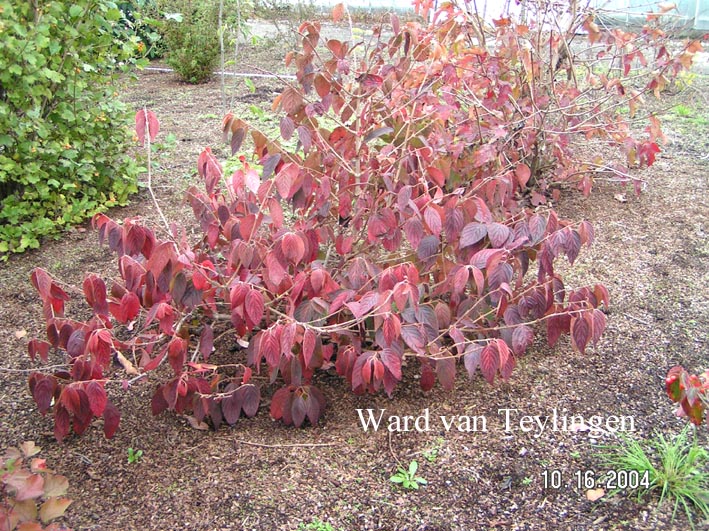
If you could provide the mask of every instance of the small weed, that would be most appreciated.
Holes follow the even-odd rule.
[[[526,477],[522,480],[522,484],[525,486],[528,486],[532,484],[533,481],[531,477]]]
[[[692,517],[693,512],[697,512],[702,519],[709,519],[709,451],[697,445],[696,438],[689,440],[688,433],[692,427],[688,426],[672,440],[667,440],[662,433],[647,441],[636,441],[629,438],[623,438],[620,444],[606,447],[607,452],[600,455],[604,465],[616,471],[636,471],[641,474],[647,472],[649,479],[649,487],[641,486],[637,488],[638,499],[655,490],[660,491],[660,505],[667,499],[674,500],[673,519],[679,506],[683,508],[693,528],[694,524]],[[614,490],[611,495],[618,493]]]
[[[408,470],[398,466],[396,474],[390,477],[390,481],[393,483],[399,484],[404,488],[408,490],[415,490],[419,489],[419,486],[427,484],[427,482],[424,478],[415,475],[418,469],[418,464],[415,460],[410,463]]]
[[[694,114],[692,110],[689,106],[683,104],[679,104],[674,107],[674,111],[678,116],[688,118],[692,116]]]
[[[437,437],[435,445],[428,449],[423,452],[423,455],[426,460],[432,463],[436,461],[438,454],[442,447],[445,441],[442,437]]]
[[[300,523],[296,531],[335,531],[331,524],[324,522],[317,518],[314,518],[309,524]]]
[[[135,464],[141,461],[143,455],[143,451],[141,450],[135,450],[132,448],[128,448],[127,452],[128,454],[128,463],[131,464]]]

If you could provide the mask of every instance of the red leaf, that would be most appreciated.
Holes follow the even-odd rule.
[[[323,74],[317,74],[314,79],[314,84],[316,91],[321,98],[323,98],[329,94],[331,88],[331,84]]]
[[[493,344],[489,344],[482,349],[480,356],[480,368],[483,376],[491,385],[493,382],[497,371],[500,365],[499,362],[499,355],[496,346]]]
[[[417,254],[420,259],[425,261],[437,255],[439,251],[440,239],[436,236],[430,235],[423,238],[420,242],[417,248]]]
[[[29,383],[31,393],[38,406],[39,410],[42,415],[45,415],[50,408],[57,386],[56,380],[53,376],[44,375],[40,373],[33,373],[30,377]]]
[[[443,359],[436,360],[436,371],[439,380],[443,388],[448,391],[453,390],[456,370],[455,358],[445,358]]]
[[[424,234],[424,228],[422,223],[418,218],[412,217],[405,223],[403,229],[406,236],[413,248],[418,248],[419,245]]]
[[[391,349],[383,349],[380,353],[380,357],[383,364],[391,375],[397,380],[401,380],[402,376],[401,367],[401,357],[395,352]]]
[[[420,386],[423,391],[428,391],[432,389],[435,383],[436,376],[434,370],[431,366],[430,363],[421,358],[421,373]]]
[[[361,84],[365,88],[376,88],[380,87],[383,83],[383,79],[381,76],[374,74],[368,74],[370,73],[359,76],[357,79]]]
[[[110,303],[109,306],[111,312],[118,322],[122,324],[128,323],[136,318],[140,311],[141,307],[139,297],[134,293],[128,290],[122,297],[119,303]]]
[[[51,346],[48,342],[36,339],[32,339],[28,344],[28,352],[31,359],[34,363],[36,355],[39,355],[41,361],[46,363],[48,359],[48,353]]]
[[[54,434],[57,441],[61,443],[64,438],[70,433],[71,425],[70,420],[70,416],[68,412],[65,408],[58,404],[54,418],[55,425],[54,426]]]
[[[518,356],[522,355],[533,342],[534,334],[532,330],[529,326],[523,325],[521,326],[515,327],[512,336],[512,346],[514,353]]]
[[[242,409],[245,416],[250,418],[256,415],[260,402],[260,392],[258,387],[252,384],[241,385],[238,391],[242,396]]]
[[[497,155],[497,150],[494,145],[490,144],[483,144],[483,145],[474,150],[473,156],[474,162],[475,167],[480,167],[495,159]]]
[[[433,206],[429,206],[424,212],[424,218],[430,230],[435,236],[439,236],[441,232],[442,228],[442,222],[441,217],[437,209]]]
[[[288,87],[281,93],[280,105],[287,114],[295,114],[303,107],[303,98],[299,91],[292,87]]]
[[[151,403],[151,410],[153,415],[156,416],[170,407],[164,396],[163,389],[161,386],[158,386],[152,398]]]
[[[30,278],[31,282],[39,294],[42,299],[45,300],[49,297],[51,288],[52,282],[51,278],[47,272],[40,268],[35,268],[32,272]]]
[[[401,333],[401,323],[399,318],[397,315],[389,313],[385,317],[383,321],[382,328],[384,339],[386,344],[389,345],[400,337]]]
[[[458,294],[462,294],[466,288],[469,277],[469,272],[468,267],[463,266],[458,268],[455,272],[452,279],[452,288],[453,292]]]
[[[430,165],[427,169],[428,176],[432,179],[431,180],[441,188],[445,186],[446,179],[446,175],[440,169]]]
[[[553,315],[547,319],[547,335],[549,346],[552,347],[555,345],[562,333],[568,333],[570,328],[571,318],[568,314],[561,314],[557,315]]]
[[[258,289],[251,289],[246,296],[245,302],[244,304],[246,312],[248,327],[252,328],[258,325],[264,317],[265,311],[264,298]]]
[[[600,284],[596,284],[594,287],[594,294],[599,302],[602,301],[606,308],[609,308],[609,295],[608,291],[604,286]]]
[[[471,222],[464,226],[461,232],[459,245],[461,249],[475,244],[482,240],[487,234],[487,228],[482,223]]]
[[[470,379],[474,378],[476,370],[480,366],[481,358],[481,354],[483,350],[483,346],[476,344],[470,344],[465,348],[464,363],[465,367]]]
[[[116,432],[118,428],[120,421],[121,414],[116,407],[108,400],[103,414],[104,422],[104,433],[106,438],[112,438]]]
[[[292,188],[298,177],[299,171],[299,166],[291,162],[290,163],[284,164],[275,177],[276,188],[280,196],[284,199],[290,199],[297,190]]]
[[[265,330],[263,333],[260,345],[261,352],[270,367],[277,367],[280,363],[281,355],[280,342],[278,337],[274,334],[272,330]]]
[[[525,187],[531,175],[530,169],[525,163],[520,163],[515,170],[515,175],[519,184],[521,188]]]
[[[592,331],[586,318],[586,314],[578,316],[571,317],[571,332],[572,344],[577,350],[583,354],[585,351],[586,346],[591,338]]]
[[[322,394],[317,388],[310,386],[307,390],[306,409],[307,407],[306,415],[312,425],[316,425],[325,406],[324,396]]]
[[[476,286],[477,293],[480,297],[483,292],[485,283],[485,279],[483,274],[481,270],[475,266],[471,266],[471,268]]]
[[[295,130],[295,124],[291,118],[287,116],[283,116],[280,121],[280,131],[281,135],[284,140],[289,140],[293,134]]]
[[[205,362],[208,361],[210,355],[214,348],[213,344],[214,342],[214,335],[212,327],[207,324],[204,327],[200,336],[199,349],[202,355]]]
[[[107,403],[107,396],[103,384],[97,381],[89,381],[85,387],[85,391],[88,398],[90,408],[93,415],[99,417],[103,414]]]
[[[290,323],[283,326],[280,338],[281,348],[281,352],[284,356],[291,357],[293,348],[296,342],[296,333],[298,327],[296,323]]]
[[[101,278],[94,274],[90,274],[84,279],[83,286],[83,291],[87,301],[97,315],[108,315],[108,305],[106,297],[107,292],[105,283]]]
[[[283,254],[287,260],[297,265],[303,258],[305,254],[305,244],[300,236],[295,233],[285,233],[281,240],[281,247]]]
[[[487,225],[486,229],[491,243],[493,247],[498,248],[502,248],[509,238],[511,234],[510,229],[506,226],[495,222]]]
[[[72,385],[64,387],[60,396],[60,401],[63,407],[70,413],[76,415],[81,413],[81,402],[79,393],[77,388]]]
[[[182,374],[186,360],[187,342],[183,339],[179,337],[175,337],[168,343],[168,361],[174,372],[175,376]]]
[[[311,328],[307,328],[304,333],[302,345],[302,349],[304,360],[305,366],[309,367],[315,350],[316,342],[316,336],[315,332]]]
[[[285,268],[274,251],[269,251],[266,256],[266,268],[268,276],[268,280],[278,287],[287,275]]]
[[[271,417],[277,420],[282,418],[284,411],[287,407],[290,410],[292,394],[290,387],[282,387],[275,392],[271,400],[270,413]]]
[[[337,23],[341,20],[345,12],[345,8],[344,3],[339,3],[334,6],[332,10],[332,14],[333,22]]]
[[[135,118],[136,128],[136,133],[141,144],[145,143],[146,132],[149,132],[150,141],[153,142],[159,132],[159,123],[154,113],[145,109],[143,109],[136,112]]]
[[[291,413],[293,425],[297,427],[301,427],[306,417],[307,409],[304,399],[298,395],[294,395],[291,409]]]
[[[401,333],[402,337],[408,346],[415,352],[419,354],[424,354],[425,339],[422,333],[419,329],[417,325],[411,324],[402,326]]]
[[[529,231],[532,245],[538,243],[544,236],[546,230],[547,220],[538,214],[534,214],[529,220]]]
[[[44,477],[39,474],[33,474],[27,473],[23,474],[11,473],[6,481],[11,487],[15,488],[17,492],[14,496],[14,501],[19,502],[39,498],[44,494]],[[22,529],[21,525],[18,529]]]
[[[243,395],[239,392],[240,388],[235,384],[230,384],[225,391],[231,393],[230,395],[222,399],[221,403],[221,407],[224,420],[230,425],[236,424],[241,414],[243,399]]]
[[[605,330],[606,326],[606,318],[604,314],[601,310],[596,309],[593,311],[592,322],[593,327],[592,335],[592,339],[595,346]]]

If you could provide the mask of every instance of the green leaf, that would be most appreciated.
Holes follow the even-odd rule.
[[[418,469],[418,465],[417,461],[413,460],[410,464],[409,466],[409,470],[408,472],[411,477],[413,477]]]
[[[116,8],[112,8],[107,11],[106,15],[106,19],[112,22],[114,22],[120,20],[121,16],[121,14],[120,10]]]
[[[79,5],[73,4],[69,9],[69,15],[73,18],[77,18],[82,15],[83,11],[83,10]]]

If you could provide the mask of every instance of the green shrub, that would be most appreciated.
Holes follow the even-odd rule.
[[[219,31],[219,0],[168,0],[159,4],[164,21],[162,28],[167,50],[167,62],[175,70],[182,80],[193,84],[204,83],[210,79],[219,61],[220,52]],[[225,44],[229,42],[244,30],[244,22],[253,12],[253,3],[249,0],[223,0],[222,27],[225,34]]]
[[[128,66],[135,53],[137,39],[116,37],[120,12],[114,3],[107,0],[75,0],[71,3],[49,0],[40,3],[0,0],[0,31],[3,42],[0,55],[0,255],[38,247],[40,237],[53,235],[107,207],[126,203],[129,195],[136,191],[136,166],[125,153],[129,137],[127,108],[117,98],[115,84],[122,69]]]
[[[218,2],[201,2],[190,0],[171,0],[167,5],[165,12],[173,15],[168,20],[164,27],[164,34],[167,47],[167,62],[185,82],[196,84],[206,82],[211,76],[218,62],[220,51],[218,28]]]
[[[135,35],[138,39],[138,53],[150,59],[161,59],[166,53],[167,49],[162,32],[163,23],[155,0],[127,0],[117,4],[122,14],[121,25],[127,35]]]

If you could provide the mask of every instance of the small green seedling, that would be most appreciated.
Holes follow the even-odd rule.
[[[419,489],[419,486],[427,484],[427,482],[424,478],[415,475],[418,469],[418,464],[415,460],[410,463],[408,470],[398,466],[396,474],[390,477],[390,481],[394,483],[399,484],[404,488],[408,490],[415,490]]]
[[[135,450],[132,448],[128,448],[127,452],[128,454],[128,462],[129,464],[133,464],[137,463],[141,460],[143,455],[143,451],[141,450]]]
[[[432,447],[426,450],[422,454],[426,460],[432,463],[436,461],[439,452],[443,445],[446,440],[439,436],[436,440],[436,444]]]
[[[296,531],[335,531],[331,524],[324,522],[317,518],[314,518],[312,522],[307,524],[301,523],[298,527]]]

